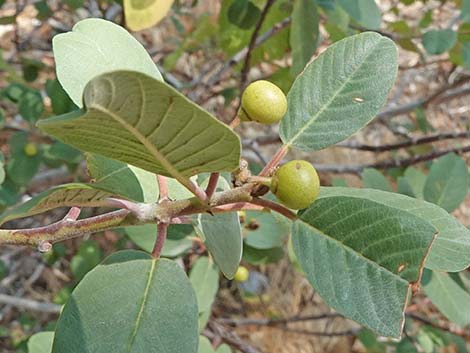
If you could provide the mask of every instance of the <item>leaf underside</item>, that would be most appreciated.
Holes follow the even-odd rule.
[[[127,163],[154,173],[179,179],[204,172],[227,171],[234,170],[238,166],[241,150],[239,138],[232,130],[166,84],[140,73],[128,71],[118,71],[102,75],[92,80],[85,89],[84,98],[85,111],[65,115],[41,121],[39,126],[42,130],[79,149],[98,154]]]
[[[13,207],[0,215],[0,225],[10,220],[27,217],[43,213],[55,208],[64,207],[100,207],[105,205],[105,200],[110,197],[114,196],[114,194],[90,184],[76,183],[66,184],[52,188],[35,196],[26,202]]]
[[[411,285],[420,280],[424,260],[437,230],[424,220],[409,213],[368,200],[342,196],[320,198],[309,208],[304,211],[293,225],[292,240],[295,252],[301,266],[312,285],[330,306],[342,314],[372,329],[382,336],[401,337],[404,320],[404,312],[409,296]]]

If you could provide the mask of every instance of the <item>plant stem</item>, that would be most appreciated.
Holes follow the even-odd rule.
[[[259,176],[270,176],[273,172],[274,170],[279,164],[286,155],[288,152],[288,146],[286,145],[282,145],[275,154],[272,158],[259,174]]]
[[[256,176],[252,176],[247,180],[249,181],[247,182],[260,184],[270,187],[272,179],[273,178],[268,177]]]
[[[152,253],[152,256],[157,259],[159,258],[167,236],[168,223],[160,222],[157,226],[157,236]]]
[[[218,181],[219,179],[220,173],[211,173],[206,190],[206,192],[205,190],[208,199],[210,200],[217,188]]]
[[[256,205],[262,206],[265,208],[272,210],[281,214],[287,218],[293,221],[294,221],[298,218],[296,214],[289,209],[278,203],[265,199],[258,198],[254,198],[249,202]]]
[[[167,181],[165,176],[157,175],[157,181],[159,189],[159,201],[160,201],[168,199],[168,192]]]

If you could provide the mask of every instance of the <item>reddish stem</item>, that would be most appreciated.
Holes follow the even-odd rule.
[[[231,129],[235,129],[241,122],[241,121],[238,115],[237,116],[236,115],[234,119],[233,117],[233,119],[229,124],[229,126]]]
[[[259,176],[270,176],[274,170],[279,164],[286,155],[288,152],[288,146],[286,145],[282,145],[272,158],[266,165],[263,169],[259,174]]]
[[[216,213],[229,212],[243,210],[256,210],[261,211],[265,208],[264,207],[255,205],[248,202],[236,202],[238,203],[234,203],[226,204],[221,206],[213,207],[210,212]]]
[[[161,251],[165,242],[167,235],[168,223],[166,223],[160,222],[157,226],[157,236],[155,244],[152,252],[152,256],[157,259],[160,257]]]
[[[168,192],[167,181],[165,176],[157,175],[157,181],[159,189],[159,201],[161,201],[167,199],[168,199]]]
[[[283,215],[291,220],[295,221],[297,219],[297,215],[293,212],[287,208],[275,202],[265,199],[258,198],[254,198],[249,202],[251,203],[274,211],[279,213]]]
[[[78,207],[72,207],[64,218],[64,220],[69,221],[73,221],[77,220],[81,212],[81,209]]]
[[[205,193],[206,191],[207,198],[210,200],[216,190],[220,174],[218,173],[212,173],[210,176],[207,187]]]

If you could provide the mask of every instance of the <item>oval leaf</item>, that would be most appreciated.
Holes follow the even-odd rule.
[[[349,197],[340,196],[320,199],[302,213],[293,226],[292,240],[295,253],[301,266],[310,282],[328,304],[340,313],[385,336],[400,337],[404,322],[404,313],[412,284],[419,282],[425,258],[436,232],[435,228],[425,221],[409,213],[368,200]]]
[[[451,215],[441,208],[433,204],[398,194],[369,189],[362,189],[335,187],[322,187],[319,198],[337,197],[341,195],[359,198],[365,198],[387,206],[407,211],[429,222],[439,231],[439,235],[434,242],[432,250],[426,260],[426,267],[435,270],[451,272],[457,272],[466,269],[470,264],[470,230],[461,224]]]
[[[465,161],[460,157],[452,153],[440,158],[434,162],[431,168],[424,187],[424,196],[425,200],[433,203],[441,207],[450,213],[457,208],[464,200],[467,194],[469,182],[469,176]]]
[[[434,305],[450,320],[463,327],[470,324],[470,294],[457,284],[448,274],[435,271],[432,271],[430,281],[423,286],[426,294],[431,300]]]
[[[393,41],[376,33],[366,32],[342,40],[332,45],[322,54],[305,68],[295,81],[288,95],[288,110],[281,123],[280,133],[282,141],[286,144],[306,151],[322,149],[345,139],[359,130],[373,119],[384,103],[397,75],[397,49]]]
[[[154,259],[142,252],[134,251],[122,251],[112,255],[85,276],[75,289],[64,307],[57,325],[52,353],[112,353],[144,352],[153,353],[196,353],[198,349],[198,312],[195,294],[184,271],[174,262],[164,259]]]
[[[70,32],[57,35],[53,38],[53,49],[56,66],[57,76],[62,86],[77,106],[82,107],[83,103],[82,96],[87,83],[95,77],[107,72],[118,70],[134,70],[145,74],[158,80],[162,80],[162,76],[149,55],[141,44],[123,28],[109,21],[101,19],[86,19],[77,23]]]
[[[217,267],[214,265],[213,260],[206,257],[200,257],[195,263],[191,270],[189,277],[191,283],[195,291],[198,303],[199,313],[202,313],[210,309],[217,293],[219,286],[219,273]]]
[[[112,73],[104,74],[94,79],[87,85],[84,95],[85,112],[80,111],[41,121],[38,125],[42,130],[81,150],[95,153],[130,164],[157,174],[173,177],[181,181],[188,176],[204,172],[231,171],[238,167],[241,147],[239,138],[232,130],[168,85],[138,72],[118,71]]]
[[[153,26],[162,20],[168,13],[174,1],[175,0],[124,0],[123,3],[126,22],[127,25],[131,30],[136,31],[142,30]]]
[[[54,332],[45,331],[47,332],[40,332],[33,335],[29,338],[28,343],[28,353],[52,353],[52,345],[54,337]]]
[[[238,213],[232,212],[212,215],[208,214],[201,214],[198,223],[195,227],[196,231],[213,257],[215,262],[223,273],[228,279],[232,279],[237,271],[242,255],[242,237]]]

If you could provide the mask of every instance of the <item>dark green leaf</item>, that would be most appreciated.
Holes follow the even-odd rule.
[[[301,266],[312,285],[329,305],[340,313],[372,329],[382,336],[401,337],[404,318],[404,311],[407,304],[412,283],[419,282],[424,260],[437,230],[426,221],[410,213],[365,199],[343,196],[320,198],[300,215],[300,219],[294,222],[292,239],[295,252]]]
[[[295,76],[300,73],[311,59],[316,50],[319,38],[319,16],[315,0],[296,0],[294,4],[292,15],[292,21],[290,33],[290,43],[292,50],[292,58],[293,62],[292,67],[292,74]]]
[[[362,26],[367,29],[374,30],[379,30],[381,23],[381,12],[379,8],[374,0],[357,0],[353,1],[349,0],[338,0],[338,2],[348,13],[356,22]]]
[[[235,0],[230,6],[227,13],[228,19],[231,23],[237,26],[242,29],[248,29],[254,26],[257,22],[259,18],[261,13],[260,9],[249,0]]]

